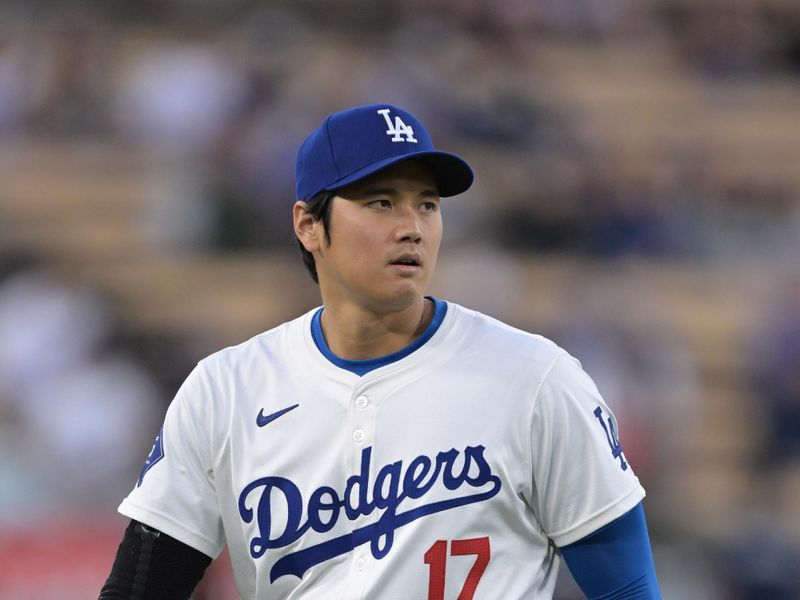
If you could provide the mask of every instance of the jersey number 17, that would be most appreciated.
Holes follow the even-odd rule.
[[[479,582],[490,560],[490,543],[488,537],[468,539],[454,540],[450,541],[450,556],[476,555],[475,561],[467,576],[464,584],[456,600],[472,600]],[[444,600],[448,541],[446,540],[437,540],[427,551],[424,556],[424,562],[429,565],[429,581],[428,600]]]

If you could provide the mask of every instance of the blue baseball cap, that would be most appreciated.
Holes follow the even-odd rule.
[[[352,108],[329,115],[318,128],[308,136],[298,151],[296,165],[296,199],[307,201],[323,191],[332,191],[355,182],[398,162],[413,158],[427,165],[432,171],[438,183],[440,196],[447,197],[462,193],[470,187],[474,178],[472,170],[464,159],[454,154],[435,149],[429,134],[421,122],[409,112],[388,104],[375,104]]]

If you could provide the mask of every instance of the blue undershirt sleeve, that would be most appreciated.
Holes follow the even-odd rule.
[[[640,502],[635,508],[579,541],[560,548],[562,555],[575,580],[589,600],[661,600],[643,508]]]

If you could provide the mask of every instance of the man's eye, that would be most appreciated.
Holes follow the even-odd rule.
[[[423,209],[427,211],[436,211],[438,207],[438,204],[434,202],[424,202],[422,205]]]
[[[390,208],[391,206],[391,201],[387,199],[378,199],[380,200],[375,200],[369,203],[372,205],[375,206],[382,208]]]

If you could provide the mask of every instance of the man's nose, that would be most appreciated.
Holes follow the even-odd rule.
[[[415,215],[410,213],[397,217],[401,220],[397,228],[397,236],[399,241],[406,242],[412,242],[416,243],[420,241],[422,236],[422,232],[418,217]]]

